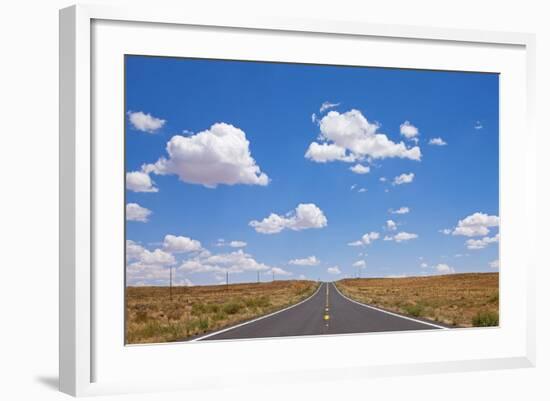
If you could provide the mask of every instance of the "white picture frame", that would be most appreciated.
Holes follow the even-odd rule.
[[[466,344],[482,337],[495,343],[495,348],[484,353],[477,351],[462,358],[419,359],[412,354],[401,360],[393,358],[365,361],[349,356],[331,360],[334,350],[342,345],[340,336],[323,339],[328,357],[297,366],[290,370],[274,361],[272,368],[237,366],[239,372],[247,372],[258,381],[271,381],[274,374],[279,381],[308,380],[323,380],[345,376],[359,379],[365,377],[535,366],[534,275],[536,261],[532,252],[535,221],[535,134],[533,129],[534,95],[534,36],[529,34],[373,24],[359,21],[325,21],[259,16],[226,15],[222,17],[187,13],[185,9],[169,10],[152,7],[115,8],[107,6],[79,5],[60,10],[60,391],[76,396],[143,391],[199,389],[215,386],[239,385],[238,378],[221,377],[223,366],[217,372],[197,370],[184,379],[161,372],[149,380],[131,379],[111,372],[103,379],[100,365],[113,364],[113,370],[122,370],[115,356],[111,361],[97,326],[107,327],[94,303],[94,293],[102,282],[93,271],[98,257],[94,236],[101,225],[96,196],[97,157],[109,148],[93,140],[94,125],[93,80],[94,68],[101,68],[93,57],[105,41],[93,41],[94,25],[103,21],[115,32],[131,28],[127,25],[115,27],[117,23],[132,23],[136,33],[145,26],[155,26],[155,35],[166,35],[163,30],[190,27],[236,32],[272,34],[277,42],[277,34],[305,36],[309,38],[376,39],[388,42],[411,41],[439,46],[469,47],[511,49],[510,54],[517,62],[518,71],[510,71],[511,83],[525,95],[515,100],[522,106],[514,126],[521,129],[521,147],[510,136],[501,147],[501,185],[506,178],[500,197],[507,196],[502,213],[501,272],[508,294],[520,300],[516,308],[505,306],[504,312],[520,318],[518,322],[508,322],[499,329],[453,331],[452,336]],[[319,338],[294,339],[208,344],[210,348],[176,344],[134,348],[126,363],[143,360],[146,365],[169,359],[166,347],[178,347],[177,353],[188,352],[191,359],[202,353],[219,353],[223,349],[232,358],[262,352],[268,346],[278,352],[290,347],[310,352],[320,345]],[[375,336],[346,336],[346,342],[355,347],[367,338],[378,340],[393,333]],[[402,338],[414,341],[439,341],[430,333],[411,333]],[[521,274],[511,271],[508,275],[504,267],[519,260],[518,255],[523,255]],[[100,290],[105,298],[113,297],[114,286]],[[522,184],[523,193],[512,194],[513,184]],[[517,229],[527,233],[520,239],[513,236]],[[516,151],[515,166],[512,170],[511,149]],[[503,104],[501,110],[510,111],[511,104]],[[511,351],[503,351],[507,340]],[[119,37],[114,46],[125,38]],[[431,68],[445,68],[443,64]],[[504,337],[509,328],[510,336]]]

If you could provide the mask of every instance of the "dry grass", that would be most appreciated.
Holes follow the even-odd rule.
[[[174,287],[171,301],[168,287],[128,287],[126,291],[126,340],[128,344],[165,342],[174,341],[216,330],[259,316],[278,310],[307,298],[316,290],[318,284],[310,281],[277,281],[269,283],[241,284],[186,287]]]
[[[351,279],[341,280],[335,284],[345,295],[358,301],[377,306],[403,314],[411,316],[424,318],[458,327],[487,326],[498,326],[499,300],[499,273],[470,273],[422,277],[393,278]]]

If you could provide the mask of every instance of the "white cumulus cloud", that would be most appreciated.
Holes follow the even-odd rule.
[[[294,211],[290,212],[283,216],[272,213],[267,217],[260,221],[254,220],[248,223],[258,232],[264,234],[275,234],[287,229],[298,231],[307,229],[320,228],[327,226],[327,219],[322,210],[313,203],[307,204],[299,204]]]
[[[169,253],[164,251],[160,249],[156,249],[152,251],[145,249],[139,257],[139,261],[144,265],[166,265],[164,266],[172,265],[176,263],[174,256]]]
[[[477,236],[485,236],[489,234],[491,227],[495,227],[499,226],[499,217],[495,215],[489,215],[481,212],[477,212],[459,221],[452,234],[457,235],[472,237]]]
[[[386,223],[386,229],[390,231],[393,231],[397,229],[397,224],[392,220],[387,220]]]
[[[468,249],[473,250],[477,250],[486,248],[489,244],[495,243],[499,242],[499,234],[494,235],[496,236],[490,237],[484,237],[480,239],[469,239],[466,241],[466,245]]]
[[[406,214],[410,212],[410,209],[407,207],[400,207],[399,209],[395,210],[390,209],[389,213],[390,212],[392,214],[400,214],[398,215]]]
[[[148,209],[143,207],[136,203],[127,203],[126,206],[126,220],[131,221],[144,222],[148,222],[148,219],[152,212]]]
[[[319,111],[322,113],[331,108],[337,107],[341,104],[339,103],[333,103],[326,101],[322,103],[322,104]]]
[[[402,232],[400,232],[393,236],[387,236],[383,239],[387,241],[392,241],[392,240],[398,243],[407,241],[418,238],[418,235],[414,233]]]
[[[126,277],[127,285],[136,286],[152,286],[150,285],[160,286],[169,285],[170,269],[167,267],[157,265],[153,266],[145,266],[139,263],[133,263],[126,266]]]
[[[315,162],[320,163],[324,163],[339,160],[337,161],[351,162],[355,161],[355,156],[346,154],[346,149],[337,145],[333,144],[312,142],[309,146],[305,154],[305,157]]]
[[[190,287],[194,286],[194,283],[190,280],[187,278],[182,278],[184,279],[179,279],[175,280],[174,284],[178,286],[183,286]]]
[[[440,146],[444,146],[448,144],[441,138],[439,137],[436,138],[432,138],[429,140],[429,144],[431,145]]]
[[[134,192],[158,192],[158,188],[155,187],[153,182],[148,174],[144,172],[138,171],[131,172],[126,172],[126,188]]]
[[[338,160],[352,162],[366,158],[378,159],[391,158],[402,158],[416,160],[421,160],[421,152],[418,146],[408,148],[403,142],[397,143],[393,142],[384,134],[378,132],[379,125],[368,121],[360,111],[353,109],[342,114],[336,111],[331,111],[319,121],[320,132],[319,141],[324,142],[320,144],[316,142],[311,143],[304,157],[319,162],[325,162]]]
[[[496,259],[494,260],[490,262],[489,261],[489,266],[492,268],[497,269],[501,266],[500,265],[499,259]]]
[[[174,257],[171,253],[158,249],[151,251],[131,240],[126,240],[126,256],[127,262],[135,262],[145,266],[168,266],[177,263]]]
[[[240,273],[254,271],[267,271],[273,267],[256,261],[251,255],[246,253],[240,249],[233,252],[213,255],[207,252],[199,254],[190,259],[183,261],[178,270],[188,273],[202,273],[206,272],[219,273],[223,273],[227,272],[234,273]]]
[[[341,270],[340,270],[339,266],[332,266],[327,269],[327,272],[330,274],[336,275],[341,274]]]
[[[150,114],[139,111],[140,112],[133,112],[129,111],[127,114],[130,122],[135,129],[140,131],[145,132],[152,134],[156,133],[159,129],[163,127],[166,121],[162,119],[154,117]]]
[[[228,247],[237,248],[243,248],[247,246],[247,242],[235,240],[227,242],[223,239],[221,238],[217,240],[216,245],[216,246],[221,247],[230,246]]]
[[[126,257],[127,261],[138,260],[139,256],[145,249],[144,247],[134,241],[130,240],[126,240]]]
[[[169,234],[165,236],[163,244],[163,249],[169,252],[176,253],[183,253],[194,252],[198,251],[202,249],[201,244],[198,240],[195,240],[188,237],[182,236],[177,236]]]
[[[277,276],[290,276],[294,274],[290,272],[278,267],[274,267],[265,273],[270,274]]]
[[[167,285],[169,277],[169,268],[175,265],[177,262],[175,258],[172,254],[161,249],[156,249],[152,251],[145,248],[141,245],[131,240],[126,240],[126,271],[127,283],[130,285]]]
[[[167,144],[166,149],[169,158],[162,157],[155,163],[142,166],[145,173],[154,173],[159,175],[176,174],[182,182],[202,185],[209,188],[214,188],[219,184],[232,185],[241,184],[266,186],[269,182],[268,176],[262,172],[251,155],[248,141],[244,132],[230,124],[216,123],[206,130],[191,136],[185,136],[177,135],[172,137]]]
[[[418,128],[413,125],[408,121],[405,121],[404,123],[400,125],[400,134],[408,139],[412,139],[418,136],[419,132]]]
[[[292,265],[303,266],[315,266],[320,264],[320,260],[315,256],[309,256],[309,257],[290,260],[288,263]]]
[[[434,267],[437,272],[441,274],[450,274],[455,273],[455,269],[452,267],[446,264],[438,264]]]
[[[413,173],[407,173],[409,174],[404,173],[400,175],[395,177],[394,176],[393,185],[400,185],[410,183],[414,180],[415,174]]]
[[[370,172],[370,167],[366,166],[364,166],[361,164],[357,164],[351,167],[350,168],[351,171],[357,174],[366,174]]]
[[[371,232],[363,235],[360,240],[348,243],[349,246],[358,246],[367,245],[371,244],[374,240],[376,240],[380,238],[380,234],[377,232]]]
[[[353,267],[362,268],[366,268],[366,261],[362,260],[358,260],[352,264]]]

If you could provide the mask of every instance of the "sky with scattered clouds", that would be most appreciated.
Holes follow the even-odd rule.
[[[151,57],[126,55],[126,268],[128,285],[168,285],[171,268],[177,285],[224,284],[228,273],[231,282],[283,279],[337,280],[346,277],[388,277],[497,271],[499,238],[498,181],[498,75],[493,74]]]

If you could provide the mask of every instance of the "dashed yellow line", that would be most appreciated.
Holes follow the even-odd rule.
[[[327,323],[327,327],[328,326],[328,322],[330,318],[329,311],[329,288],[327,283],[326,285],[326,304],[325,308],[324,319]]]

